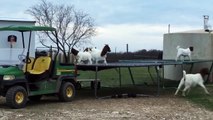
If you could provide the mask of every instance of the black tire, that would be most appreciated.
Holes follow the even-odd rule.
[[[30,96],[27,98],[31,101],[35,101],[36,102],[41,100],[42,96],[43,95],[37,95],[35,96]]]
[[[72,101],[75,96],[75,88],[73,84],[69,82],[65,82],[63,83],[62,83],[59,93],[58,98],[59,96],[59,100],[63,102],[67,102]]]
[[[15,86],[10,88],[9,88],[6,94],[6,103],[9,107],[17,109],[20,108],[24,108],[26,106],[27,100],[27,93],[25,88],[21,86]]]

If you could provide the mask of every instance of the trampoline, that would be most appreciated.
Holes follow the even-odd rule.
[[[144,67],[148,68],[148,71],[151,78],[153,79],[152,75],[150,71],[150,67],[154,67],[155,69],[157,81],[157,91],[156,96],[159,96],[160,94],[160,81],[161,77],[159,72],[159,68],[165,69],[164,68],[164,66],[171,65],[181,65],[183,70],[183,65],[191,65],[190,68],[190,72],[192,71],[194,64],[198,63],[202,63],[207,62],[211,63],[209,70],[210,71],[207,77],[207,79],[209,79],[210,73],[212,70],[213,64],[213,60],[200,60],[184,61],[166,60],[120,60],[120,61],[115,63],[101,64],[77,64],[76,67],[77,70],[81,70],[85,71],[87,70],[94,71],[95,73],[94,84],[95,82],[94,89],[94,93],[96,98],[98,98],[97,93],[98,75],[98,71],[104,70],[107,69],[118,68],[119,79],[120,85],[121,87],[121,73],[120,68],[128,68],[129,74],[132,81],[133,85],[135,85],[135,83],[131,69],[131,67]],[[164,72],[162,78],[163,80],[164,78]]]

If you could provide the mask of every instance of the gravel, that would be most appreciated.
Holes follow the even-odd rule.
[[[200,106],[195,105],[189,102],[185,99],[181,97],[175,97],[172,95],[161,95],[158,97],[147,97],[125,98],[120,98],[100,99],[96,99],[90,96],[90,97],[86,96],[76,97],[76,99],[71,102],[63,103],[58,101],[56,97],[45,97],[39,102],[34,103],[29,101],[25,108],[21,109],[11,109],[5,105],[5,98],[0,97],[0,120],[45,120],[43,119],[50,120],[95,120],[140,120],[184,120],[213,120],[213,112],[209,111],[204,108]]]

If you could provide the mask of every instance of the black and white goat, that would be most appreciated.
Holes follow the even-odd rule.
[[[109,46],[109,45],[106,44],[103,48],[102,50],[96,49],[97,48],[92,48],[90,52],[92,56],[92,59],[97,65],[98,61],[99,61],[103,60],[105,65],[106,63],[107,65],[106,56],[107,58],[107,53],[110,52],[111,52],[111,50]]]
[[[92,64],[92,57],[90,53],[91,52],[84,51],[84,52],[76,50],[77,49],[72,48],[71,51],[71,52],[76,58],[77,59],[77,63],[81,63],[83,61],[88,61],[88,64]]]
[[[184,57],[188,56],[191,62],[191,52],[193,51],[193,47],[185,48],[187,49],[182,48],[179,46],[176,47],[177,50],[176,61],[182,56]]]
[[[203,81],[205,74],[206,76],[209,72],[209,71],[206,67],[205,69],[201,69],[200,73],[194,74],[186,74],[186,73],[183,69],[183,76],[175,93],[176,96],[183,85],[184,87],[184,88],[182,92],[182,96],[185,96],[185,92],[188,90],[187,94],[188,94],[191,88],[196,86],[197,85],[201,86],[204,90],[206,94],[210,94],[209,93],[205,86],[204,85],[204,79]]]

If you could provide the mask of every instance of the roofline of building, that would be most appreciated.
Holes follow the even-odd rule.
[[[165,33],[166,34],[213,34],[213,32],[211,31],[206,31],[203,29],[195,29],[195,30],[181,31],[177,32]]]
[[[0,22],[23,22],[36,23],[36,21],[30,20],[1,20],[0,18]]]

